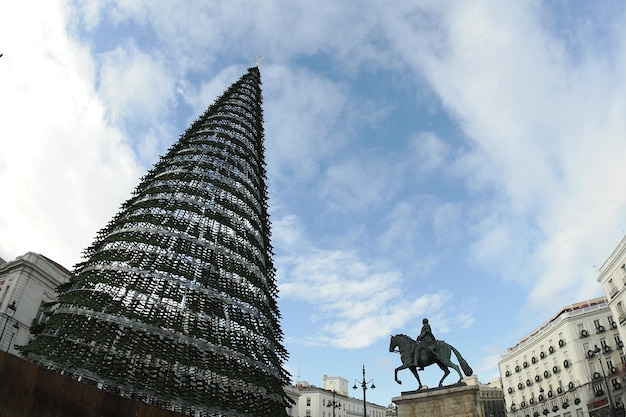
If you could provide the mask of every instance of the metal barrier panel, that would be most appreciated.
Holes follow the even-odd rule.
[[[139,401],[121,397],[99,389],[95,386],[80,382],[55,372],[36,365],[16,356],[0,351],[0,417],[181,417],[181,414],[151,406]]]

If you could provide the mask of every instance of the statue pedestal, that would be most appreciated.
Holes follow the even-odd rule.
[[[401,396],[392,398],[392,400],[397,406],[397,417],[479,417],[478,406],[478,395],[479,387],[474,385],[457,385],[453,386],[414,391],[402,392]]]

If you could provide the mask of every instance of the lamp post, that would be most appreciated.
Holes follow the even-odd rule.
[[[327,403],[327,407],[332,407],[332,417],[335,417],[335,408],[337,408],[341,406],[341,403],[335,400],[335,396],[336,394],[335,390],[332,390],[332,401],[331,401]]]
[[[2,332],[0,332],[0,343],[2,340],[2,338],[7,325],[9,321],[9,318],[13,317],[16,311],[16,305],[15,299],[12,303],[7,306],[6,311],[6,320],[2,330]]]
[[[609,413],[611,417],[615,417],[615,408],[608,384],[606,374],[604,370],[604,368],[601,357],[597,354],[601,352],[601,349],[596,345],[595,344],[595,349],[593,350],[593,354],[598,355],[598,360],[600,364],[605,384],[607,390],[607,394],[609,402]]]
[[[15,335],[19,330],[19,325],[16,321],[11,328],[11,335],[8,346],[7,347],[7,352],[9,352],[13,338]]]
[[[363,364],[362,376],[363,374],[362,380],[360,383],[361,387],[363,390],[363,405],[364,409],[363,416],[367,417],[366,408],[366,390],[368,389],[367,384],[371,384],[370,388],[375,389],[375,385],[374,384],[373,379],[366,381],[365,376],[365,367]],[[356,379],[353,388],[354,389],[356,390],[359,383]]]

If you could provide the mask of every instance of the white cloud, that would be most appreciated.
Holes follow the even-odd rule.
[[[276,180],[294,182],[310,180],[320,172],[322,161],[346,143],[344,135],[345,121],[342,117],[346,110],[346,98],[341,86],[327,79],[303,69],[278,66],[269,66],[263,71],[264,111],[268,169],[271,177]]]
[[[410,256],[415,253],[414,240],[418,234],[420,229],[425,226],[427,220],[424,212],[417,209],[414,205],[407,201],[399,201],[392,207],[390,207],[387,214],[383,220],[386,225],[384,230],[379,237],[379,245],[384,251],[389,253],[395,251],[405,256]]]
[[[85,47],[68,38],[65,30],[69,12],[53,2],[42,4],[26,1],[13,4],[0,20],[0,38],[12,40],[3,46],[4,55],[0,63],[0,112],[3,116],[3,134],[4,140],[0,141],[0,187],[4,200],[12,204],[3,204],[0,235],[12,237],[0,242],[0,253],[3,258],[11,259],[30,250],[42,253],[69,267],[79,260],[81,252],[129,194],[140,173],[132,152],[125,143],[119,131],[103,121],[104,108],[93,88],[94,66]]]
[[[422,132],[410,140],[410,146],[416,155],[415,165],[418,170],[425,171],[431,171],[440,170],[445,167],[445,165],[451,153],[451,146],[439,138],[432,132]]]
[[[141,51],[131,42],[102,55],[99,73],[99,92],[113,124],[123,126],[126,131],[141,132],[141,136],[134,137],[134,146],[142,160],[152,163],[176,134],[169,126],[168,116],[175,104],[177,87],[174,75],[167,68],[167,62],[160,53]],[[168,141],[164,144],[164,138]]]
[[[114,122],[119,122],[125,119],[138,119],[142,121],[152,121],[164,116],[170,108],[174,98],[174,80],[172,76],[166,69],[162,58],[159,53],[141,51],[131,42],[103,55],[100,73],[100,93],[112,115]]]
[[[191,85],[187,85],[183,87],[181,92],[184,99],[192,106],[193,110],[194,116],[198,116],[204,112],[208,106],[214,103],[234,81],[241,77],[245,70],[242,66],[235,66],[231,65],[221,69],[218,73],[213,75],[208,81],[203,83],[196,89]]]
[[[137,0],[129,1],[109,1],[96,6],[97,2],[84,0],[82,4],[84,11],[82,17],[91,28],[105,15],[115,23],[124,22],[150,26],[157,29],[153,34],[164,47],[178,52],[192,68],[204,68],[215,63],[216,57],[225,55],[248,56],[250,66],[256,55],[263,55],[271,63],[281,65],[297,56],[307,56],[331,51],[354,68],[364,62],[391,63],[389,57],[379,45],[384,43],[384,37],[377,29],[377,4],[372,3],[365,6],[359,2],[344,2],[322,1],[316,3],[273,0],[252,3],[240,0],[221,2],[187,1],[184,7],[171,2]],[[346,16],[350,16],[350,24],[346,25]],[[370,42],[373,36],[376,43]]]
[[[417,317],[433,313],[444,306],[450,295],[443,291],[412,296],[402,291],[402,279],[398,272],[370,261],[366,262],[353,253],[337,250],[336,251],[313,249],[305,252],[299,252],[288,258],[279,258],[281,273],[280,293],[282,298],[293,299],[315,306],[315,316],[311,317],[314,331],[299,342],[312,345],[327,344],[333,346],[352,349],[367,346],[401,328]]]
[[[389,197],[397,193],[397,178],[401,173],[396,164],[392,159],[385,156],[383,152],[373,152],[365,154],[354,155],[342,161],[337,162],[326,169],[320,189],[320,197],[326,199],[329,206],[336,210],[343,211],[374,211],[378,206],[388,203]]]
[[[531,271],[545,271],[535,275],[521,268],[515,272],[519,280],[534,287],[529,301],[536,308],[552,309],[555,303],[567,304],[575,297],[591,297],[599,291],[590,267],[592,259],[605,257],[619,238],[626,213],[626,198],[615,181],[626,176],[626,165],[617,161],[626,151],[624,118],[618,116],[626,113],[624,72],[626,59],[623,27],[608,23],[602,35],[620,41],[612,51],[585,49],[594,44],[587,38],[578,45],[577,60],[570,59],[571,47],[538,25],[540,9],[526,3],[464,2],[453,7],[434,4],[425,9],[414,8],[412,17],[427,16],[427,21],[407,18],[399,20],[391,9],[385,27],[392,40],[391,44],[416,72],[425,76],[444,104],[458,119],[467,134],[477,145],[483,167],[477,166],[479,174],[489,171],[499,197],[491,207],[483,207],[484,214],[492,210],[490,226],[481,230],[473,253],[488,264],[527,242],[543,240],[530,263]],[[515,232],[526,230],[521,241]],[[613,243],[607,244],[607,236],[613,236]]]

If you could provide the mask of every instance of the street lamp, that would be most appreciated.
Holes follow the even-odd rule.
[[[7,325],[9,321],[9,318],[13,317],[16,311],[15,299],[12,303],[7,306],[6,313],[6,320],[2,330],[2,332],[0,332],[0,341],[2,341],[2,338]]]
[[[609,402],[610,411],[610,415],[614,417],[615,415],[615,409],[610,391],[608,384],[606,375],[602,361],[601,357],[597,354],[601,352],[601,349],[596,345],[595,344],[595,349],[593,350],[593,354],[598,355],[598,360],[600,364],[605,384],[607,390],[607,394]]]
[[[7,352],[9,352],[13,338],[15,335],[19,330],[19,326],[18,322],[15,322],[11,328],[11,337],[9,341],[9,344],[7,348]]]
[[[327,407],[332,407],[332,416],[335,417],[335,408],[337,408],[341,406],[341,403],[337,401],[335,401],[335,397],[336,393],[335,390],[332,390],[332,397],[333,399],[327,403]]]
[[[375,389],[375,385],[374,384],[373,379],[366,381],[365,376],[365,368],[363,364],[362,376],[363,374],[362,380],[360,383],[361,387],[363,390],[363,405],[364,409],[363,416],[367,417],[366,408],[366,390],[368,389],[367,384],[371,384],[370,388]],[[357,384],[359,383],[356,379],[353,388],[355,391],[357,388]]]

